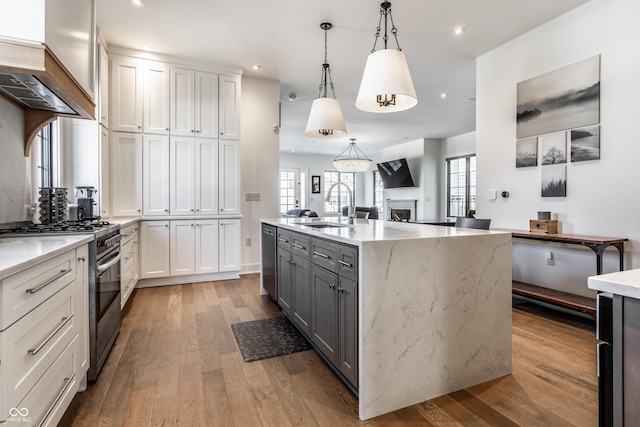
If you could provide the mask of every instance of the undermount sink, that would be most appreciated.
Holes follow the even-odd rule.
[[[303,223],[299,224],[307,227],[318,228],[339,228],[348,227],[348,225],[344,224],[333,223],[321,222],[318,222],[314,223]]]

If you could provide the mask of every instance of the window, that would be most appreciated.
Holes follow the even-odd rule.
[[[324,191],[325,199],[329,189],[334,183],[339,181],[344,183],[351,189],[353,197],[355,201],[355,172],[343,173],[336,171],[324,171]],[[349,201],[347,189],[343,186],[339,186],[333,189],[330,199],[324,203],[324,209],[325,213],[337,213],[342,214],[342,206],[347,206]]]
[[[447,159],[447,217],[463,217],[467,216],[468,210],[476,210],[476,156],[475,154],[467,156]]]
[[[291,170],[280,170],[280,209],[281,215],[287,211],[296,207],[296,188],[295,171]]]
[[[45,126],[37,133],[33,144],[31,153],[32,181],[33,189],[36,201],[38,197],[38,188],[43,187],[55,187],[59,185],[58,173],[59,155],[57,132],[57,124],[55,121]]]
[[[384,187],[378,171],[374,169],[373,174],[373,194],[373,203],[378,209],[378,211],[381,215],[383,212],[383,199]]]

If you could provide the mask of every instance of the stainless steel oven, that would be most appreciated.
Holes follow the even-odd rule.
[[[97,237],[93,245],[90,245],[89,263],[90,275],[89,295],[90,343],[91,362],[88,374],[88,381],[95,381],[106,360],[120,329],[120,237],[119,229]],[[90,252],[95,251],[95,256]]]

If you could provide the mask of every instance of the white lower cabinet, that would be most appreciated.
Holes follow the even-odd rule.
[[[81,384],[89,366],[88,295],[88,251],[85,245],[35,265],[0,281],[0,289],[2,293],[2,312],[10,312],[17,317],[7,322],[5,317],[0,324],[0,388],[0,422],[24,422],[25,418],[29,425],[57,425]],[[15,287],[11,285],[19,284],[25,287],[22,292],[12,293]],[[19,306],[25,308],[22,312],[9,309]]]
[[[122,238],[121,243],[121,276],[120,280],[121,294],[121,310],[125,306],[129,298],[135,287],[138,277],[138,222],[122,228],[121,233]]]
[[[187,220],[153,221],[141,221],[141,249],[140,253],[141,279],[186,275],[240,271],[240,219],[189,219]]]

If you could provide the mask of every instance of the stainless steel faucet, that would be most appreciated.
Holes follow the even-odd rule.
[[[341,185],[345,187],[348,193],[348,211],[347,215],[351,219],[355,217],[355,209],[352,192],[348,185],[343,182],[339,181],[332,184],[329,188],[325,197],[325,201],[329,202],[331,193],[334,187]]]

